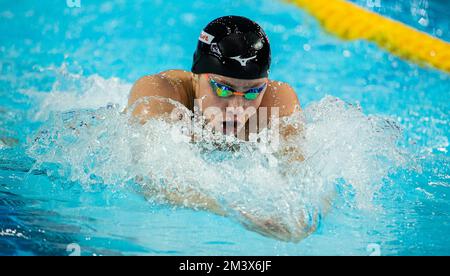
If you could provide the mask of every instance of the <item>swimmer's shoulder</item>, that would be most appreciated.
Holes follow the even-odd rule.
[[[138,79],[134,84],[130,94],[128,104],[130,105],[140,98],[150,96],[156,96],[168,98],[179,102],[189,108],[193,101],[192,97],[193,93],[192,78],[192,73],[184,70],[167,70],[157,74],[144,76]]]
[[[281,117],[290,115],[297,110],[301,110],[299,100],[295,91],[288,83],[283,82],[275,80],[269,80],[269,83],[263,99],[260,106],[269,107],[279,107],[279,114]]]

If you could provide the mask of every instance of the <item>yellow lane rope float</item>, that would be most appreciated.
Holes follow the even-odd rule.
[[[352,3],[342,0],[286,0],[305,10],[317,18],[327,31],[345,40],[365,39],[375,43],[390,52],[402,58],[412,61],[421,65],[429,65],[444,71],[450,74],[450,44],[444,41],[410,27],[404,24],[364,9]]]

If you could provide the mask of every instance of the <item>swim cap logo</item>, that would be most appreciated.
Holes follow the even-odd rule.
[[[214,38],[214,36],[205,32],[206,31],[202,31],[200,35],[199,40],[202,41],[202,42],[207,44],[211,44],[211,43]]]
[[[255,56],[248,58],[241,58],[241,56],[230,57],[230,59],[236,60],[240,62],[241,66],[246,66],[246,64],[248,61],[253,59],[256,58],[256,54]]]
[[[212,53],[218,57],[221,58],[222,56],[222,55],[218,46],[217,47],[217,43],[212,43],[210,47]]]

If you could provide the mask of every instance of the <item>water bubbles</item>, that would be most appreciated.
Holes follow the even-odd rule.
[[[304,51],[308,52],[309,51],[311,50],[311,46],[308,44],[304,44],[303,47]]]
[[[261,39],[259,39],[253,46],[253,47],[255,50],[259,50],[263,47],[263,43]]]
[[[419,24],[425,27],[427,27],[429,23],[429,20],[425,18],[421,17],[418,22]]]

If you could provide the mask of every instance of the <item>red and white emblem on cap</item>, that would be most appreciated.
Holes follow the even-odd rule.
[[[200,35],[199,40],[202,41],[202,42],[207,44],[211,44],[211,43],[214,38],[214,36],[205,32],[206,31],[202,31]]]

